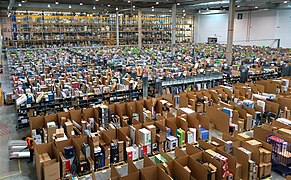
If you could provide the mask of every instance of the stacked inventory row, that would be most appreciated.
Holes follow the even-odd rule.
[[[80,46],[81,45],[86,45],[99,44],[107,46],[120,45],[137,45],[138,39],[138,17],[136,13],[130,14],[87,14],[81,13],[77,14],[73,13],[40,13],[38,14],[28,12],[12,16],[11,21],[11,38],[7,38],[8,46],[12,45],[14,47],[43,47],[49,45],[67,45],[71,44]],[[142,43],[146,45],[149,44],[171,44],[172,24],[171,15],[154,13],[146,13],[142,15]],[[193,25],[192,16],[188,16],[184,15],[178,16],[177,33],[177,43],[188,43],[193,41]],[[13,42],[13,45],[8,42]],[[117,38],[117,31],[119,32]]]
[[[287,129],[290,124],[290,108],[280,109],[282,105],[287,103],[291,99],[283,96],[290,92],[289,85],[284,83],[286,79],[281,78],[259,82],[255,85],[239,84],[232,86],[222,86],[202,91],[194,91],[181,93],[177,95],[169,94],[154,98],[143,99],[131,102],[114,104],[102,103],[89,108],[78,109],[30,118],[30,132],[36,143],[36,168],[38,179],[70,178],[99,171],[111,167],[111,171],[114,172],[114,166],[144,158],[145,164],[159,168],[155,165],[166,169],[164,175],[165,179],[185,177],[189,180],[191,176],[197,179],[247,179],[252,180],[265,178],[271,176],[271,169],[274,164],[274,152],[288,156],[288,165],[290,160],[289,148],[281,146],[284,140],[267,135],[271,134],[290,140],[291,131]],[[53,160],[55,173],[47,173],[49,168],[46,161]],[[244,132],[254,128],[254,137],[250,137]],[[165,152],[176,151],[173,159]],[[277,129],[269,127],[264,131],[260,125],[278,127]],[[282,86],[280,92],[276,92],[276,86]],[[144,174],[145,166],[137,173]],[[111,178],[119,175],[111,172]],[[186,152],[178,149],[186,147]],[[236,101],[236,106],[231,105]],[[280,162],[286,161],[279,158]],[[283,91],[287,87],[289,91]],[[174,166],[178,169],[173,171]],[[253,100],[252,96],[257,96]],[[215,132],[215,136],[211,135]]]

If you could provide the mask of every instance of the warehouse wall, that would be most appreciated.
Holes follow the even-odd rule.
[[[281,47],[291,47],[291,10],[259,10],[257,11],[239,12],[243,14],[243,19],[238,21],[237,16],[237,12],[235,17],[234,40],[234,44],[240,44],[244,45],[249,44],[276,46],[278,42],[273,39],[281,39]],[[227,34],[228,14],[214,14],[212,15],[196,15],[195,20],[195,41],[199,43],[206,42],[208,37],[217,37],[220,43],[226,43],[227,38]]]

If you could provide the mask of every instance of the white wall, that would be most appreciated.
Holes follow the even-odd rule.
[[[241,12],[243,15],[243,19],[238,21],[237,16],[237,12],[235,16],[234,39],[234,44],[251,45],[266,45],[275,47],[277,42],[273,39],[281,39],[281,47],[291,47],[291,10],[259,10],[255,11]],[[208,37],[217,37],[220,43],[226,43],[227,39],[227,34],[228,14],[214,14],[212,15],[197,15],[195,18],[195,42],[201,43],[206,42]]]

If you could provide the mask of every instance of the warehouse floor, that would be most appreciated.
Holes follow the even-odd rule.
[[[10,179],[17,180],[36,179],[35,169],[33,164],[27,164],[28,159],[16,160],[9,160],[7,144],[9,140],[14,139],[21,139],[21,137],[28,135],[29,131],[26,129],[16,131],[16,119],[17,119],[14,105],[10,106],[6,106],[2,105],[0,108],[0,148],[0,164],[0,180],[6,180]],[[11,83],[9,79],[9,73],[7,63],[8,62],[4,61],[4,73],[0,75],[0,81],[2,84],[2,88],[4,92],[12,92],[12,87]],[[96,173],[97,180],[104,179],[109,179],[110,175],[110,170],[105,170],[100,172]],[[127,164],[122,166],[117,167],[117,171],[123,176],[127,175]],[[281,176],[273,172],[272,175],[272,179],[280,180],[286,179]],[[140,168],[143,167],[143,161],[136,162],[136,166]],[[172,152],[170,155],[173,156]]]

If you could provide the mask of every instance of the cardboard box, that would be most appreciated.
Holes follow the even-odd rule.
[[[261,160],[265,163],[270,163],[271,161],[272,152],[266,149],[262,148],[260,148],[259,151],[263,153],[263,160]]]
[[[240,133],[236,135],[236,139],[240,141],[244,141],[249,140],[253,137],[247,135],[244,133]]]
[[[146,127],[151,133],[151,141],[152,143],[156,142],[156,126],[152,125],[147,126]]]
[[[238,123],[238,132],[244,132],[244,121],[241,121],[239,119],[237,125]]]
[[[44,153],[43,155],[42,153],[43,160],[44,162],[49,161],[51,160],[50,155],[49,157],[48,153]]]
[[[265,177],[271,175],[271,168],[272,164],[270,163],[265,163],[264,166],[265,164],[264,171],[264,175]]]
[[[166,140],[166,133],[165,132],[161,132],[158,134],[156,134],[156,138],[157,142],[165,142]]]
[[[278,128],[278,133],[286,136],[291,136],[291,130],[290,129],[280,128],[279,130]]]
[[[57,159],[52,159],[54,160],[47,161],[43,163],[43,168],[44,180],[53,180],[58,179],[60,178],[60,174],[59,170],[60,168],[59,163],[55,160]]]
[[[265,165],[266,164],[262,163],[260,165],[259,163],[258,170],[258,178],[260,178],[264,177],[265,169]]]
[[[247,143],[254,147],[259,148],[262,146],[262,143],[256,140],[249,140],[245,142]]]
[[[251,130],[252,128],[252,115],[247,113],[246,115],[245,126],[246,131],[247,130]]]

